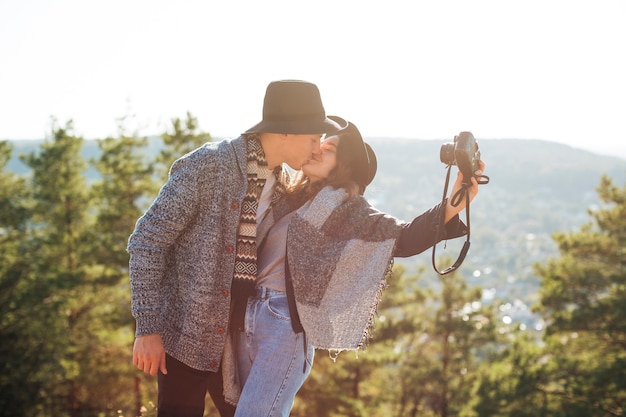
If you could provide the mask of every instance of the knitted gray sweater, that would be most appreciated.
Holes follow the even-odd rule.
[[[128,244],[130,259],[130,277],[132,297],[132,312],[136,320],[136,335],[158,334],[162,336],[166,352],[178,360],[195,369],[217,371],[221,361],[228,327],[231,285],[233,277],[237,229],[241,204],[247,188],[246,173],[246,147],[244,138],[207,144],[177,160],[172,166],[169,178],[148,210],[138,221]]]

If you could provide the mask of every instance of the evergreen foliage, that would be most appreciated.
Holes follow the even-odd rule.
[[[542,277],[541,300],[538,310],[549,324],[546,334],[547,346],[555,352],[556,372],[549,377],[545,392],[556,398],[565,412],[561,415],[575,416],[606,415],[622,415],[626,406],[626,281],[626,186],[618,187],[609,177],[602,177],[597,191],[604,205],[598,209],[589,211],[592,220],[577,231],[555,233],[554,237],[559,249],[560,257],[551,259],[544,264],[536,265],[537,273]]]

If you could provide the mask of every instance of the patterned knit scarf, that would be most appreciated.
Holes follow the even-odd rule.
[[[282,172],[280,165],[273,171],[269,169],[261,143],[258,135],[250,135],[246,137],[247,157],[247,177],[248,185],[246,194],[242,203],[237,239],[235,265],[232,289],[234,308],[233,324],[239,327],[248,297],[254,293],[257,270],[256,219],[259,199],[267,179],[274,174],[276,178],[276,186],[272,198],[272,203],[278,200],[284,191],[284,187],[279,177]]]

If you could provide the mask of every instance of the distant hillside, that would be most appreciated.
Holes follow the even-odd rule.
[[[479,194],[470,207],[471,221],[471,249],[460,271],[471,283],[493,291],[494,296],[511,301],[520,300],[518,315],[529,315],[528,306],[536,301],[539,282],[532,272],[532,264],[558,254],[551,238],[552,232],[574,230],[590,220],[586,210],[600,205],[595,190],[602,175],[606,174],[622,187],[626,184],[626,160],[595,154],[553,142],[503,139],[479,141],[482,158],[486,164],[486,173],[491,179],[490,184],[481,187]],[[440,141],[425,141],[370,139],[371,143],[378,155],[379,171],[366,195],[380,209],[403,219],[409,219],[441,200],[446,171],[439,159]],[[431,250],[412,258],[395,261],[409,266],[425,265],[427,273],[435,283],[436,276],[431,267]],[[457,239],[437,246],[437,255],[445,255],[455,261],[463,240]]]
[[[7,167],[8,171],[24,174],[28,172],[29,168],[20,161],[19,155],[27,155],[34,152],[39,152],[39,148],[44,140],[10,140],[8,141],[13,147],[13,154],[12,158],[9,162]],[[97,158],[99,154],[98,142],[95,140],[84,140],[82,155],[87,161],[91,158]],[[157,136],[149,138],[149,145],[146,154],[156,156],[161,147],[161,139]],[[90,179],[97,176],[97,172],[91,168],[87,173]]]
[[[473,284],[491,290],[491,294],[522,306],[527,306],[536,300],[539,282],[532,272],[532,264],[557,255],[551,236],[552,232],[573,230],[590,220],[586,210],[599,205],[595,190],[602,174],[606,174],[622,187],[626,182],[626,159],[599,155],[551,142],[535,140],[479,140],[480,149],[492,182],[482,187],[470,209],[471,219],[471,249],[460,271]],[[438,156],[443,141],[371,138],[367,139],[378,154],[378,173],[365,195],[379,209],[407,221],[441,200],[446,171]],[[13,172],[27,173],[27,169],[18,159],[17,155],[37,151],[40,141],[14,141],[14,156],[8,168]],[[427,279],[434,283],[438,279],[431,267],[431,251],[410,258],[395,260],[412,271],[421,266],[426,266]],[[452,261],[457,258],[462,239],[437,245],[437,255],[447,255]],[[85,141],[83,155],[87,158],[98,156],[96,141]],[[160,146],[159,138],[151,138],[149,153],[155,156]],[[527,308],[520,307],[517,313],[519,320],[532,321]],[[92,179],[98,174],[92,169],[85,174]]]

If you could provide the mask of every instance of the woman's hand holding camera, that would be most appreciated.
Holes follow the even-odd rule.
[[[478,161],[479,169],[474,172],[474,175],[471,179],[471,186],[468,187],[464,185],[464,180],[463,173],[459,170],[455,183],[450,195],[455,196],[464,187],[466,187],[466,192],[469,193],[469,201],[472,201],[478,193],[479,184],[479,180],[484,174],[485,166],[484,161],[480,160]],[[445,221],[446,223],[466,207],[467,202],[467,198],[460,198],[457,205],[452,205],[450,197],[446,203]]]

